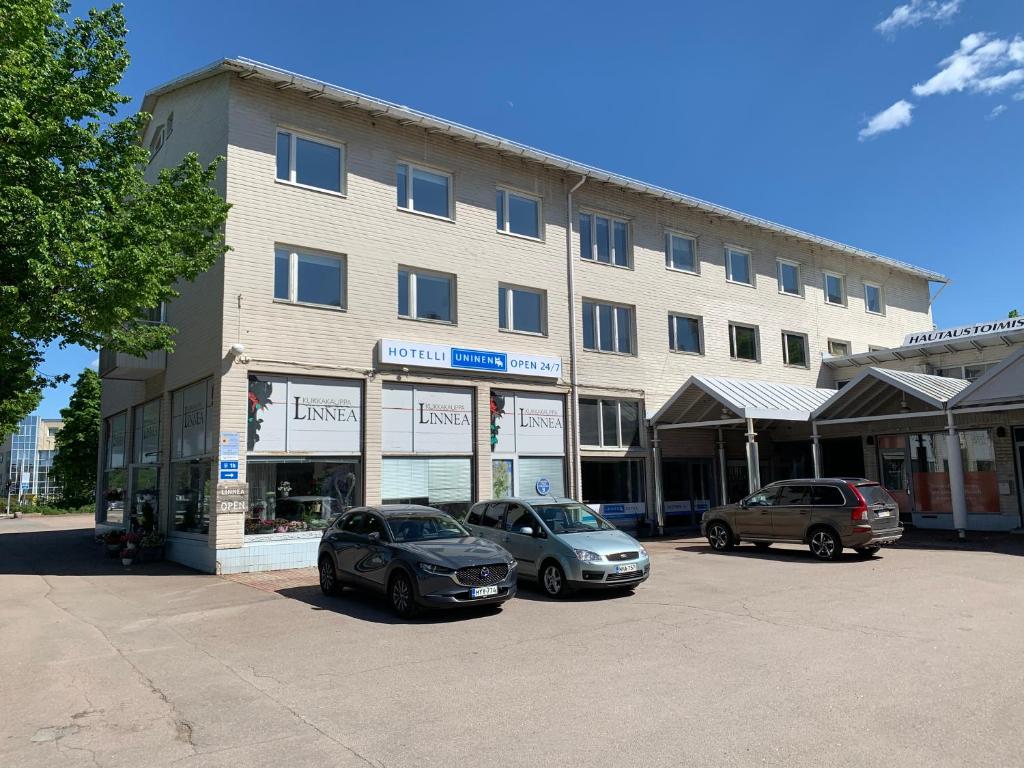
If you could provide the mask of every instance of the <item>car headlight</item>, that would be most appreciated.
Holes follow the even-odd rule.
[[[638,556],[641,558],[648,556],[647,550],[642,546],[638,546]]]
[[[517,560],[513,557],[509,557],[506,562],[509,568],[511,569],[516,567],[517,565]]]
[[[592,551],[581,549],[574,549],[575,554],[580,561],[587,562],[597,562],[603,560],[603,556]]]
[[[454,573],[454,569],[440,565],[422,562],[417,565],[423,572],[433,575],[446,576]]]

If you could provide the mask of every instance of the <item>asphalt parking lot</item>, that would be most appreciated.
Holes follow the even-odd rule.
[[[82,518],[0,519],[0,644],[6,656],[0,683],[0,766],[550,766],[1010,766],[1024,763],[1024,558],[1012,552],[894,547],[873,560],[818,564],[800,547],[714,555],[700,539],[651,542],[653,577],[630,597],[584,597],[556,603],[526,588],[499,613],[448,613],[409,623],[396,622],[380,599],[352,592],[330,599],[320,596],[311,571],[236,580],[202,575],[165,563],[124,568],[90,543],[91,520]]]

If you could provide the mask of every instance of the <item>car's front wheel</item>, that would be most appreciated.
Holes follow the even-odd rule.
[[[825,528],[819,528],[812,532],[809,542],[809,548],[814,557],[823,561],[831,561],[838,560],[841,554],[842,548],[841,542],[837,534],[830,530]]]
[[[388,593],[390,604],[395,613],[402,618],[409,619],[414,618],[419,612],[419,607],[416,602],[412,581],[407,574],[402,571],[397,571],[390,581]]]
[[[734,542],[731,530],[724,523],[718,522],[713,522],[707,529],[707,538],[710,546],[717,551],[725,551],[733,548]]]
[[[569,591],[564,571],[556,562],[550,561],[543,566],[541,571],[540,584],[547,595],[554,598],[559,598],[565,596]]]
[[[338,580],[335,566],[330,556],[326,555],[320,559],[318,570],[320,587],[324,595],[331,596],[338,595],[342,590],[342,585]]]

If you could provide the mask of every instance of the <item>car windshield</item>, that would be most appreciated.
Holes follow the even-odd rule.
[[[413,515],[389,517],[387,521],[395,542],[413,542],[466,537],[470,535],[461,525],[452,518],[446,515]]]
[[[613,526],[588,507],[582,504],[574,503],[565,503],[561,504],[547,504],[534,506],[535,510],[546,525],[556,534],[610,530],[615,530]]]

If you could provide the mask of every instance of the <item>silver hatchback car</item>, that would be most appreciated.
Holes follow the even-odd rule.
[[[634,538],[616,528],[586,505],[567,498],[539,497],[497,499],[480,502],[469,510],[463,522],[474,535],[498,544],[510,552],[518,562],[520,578],[535,578],[548,596],[561,597],[577,589],[612,589],[631,590],[647,579],[650,573],[650,559],[644,547]]]

